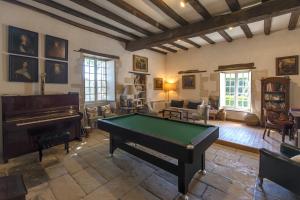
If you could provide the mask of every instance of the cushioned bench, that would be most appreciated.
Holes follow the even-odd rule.
[[[70,132],[67,131],[63,132],[55,133],[51,132],[41,135],[38,139],[37,144],[38,142],[39,160],[42,161],[42,155],[43,157],[42,151],[51,147],[61,144],[65,143],[65,149],[69,154],[69,142]]]

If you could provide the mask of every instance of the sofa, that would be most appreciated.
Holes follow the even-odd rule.
[[[202,120],[203,120],[206,125],[209,118],[209,112],[210,106],[205,104],[204,101],[205,100],[196,100],[198,101],[192,100],[171,100],[170,102],[166,104],[166,108],[178,111],[182,111],[183,115],[184,115],[183,118],[195,121]]]

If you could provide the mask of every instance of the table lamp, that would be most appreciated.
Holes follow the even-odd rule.
[[[165,82],[164,86],[164,90],[168,92],[168,102],[169,100],[169,92],[172,91],[176,91],[176,83]]]
[[[132,99],[134,99],[136,94],[137,94],[137,91],[134,85],[125,85],[124,88],[123,95],[127,96],[128,97],[132,97]]]

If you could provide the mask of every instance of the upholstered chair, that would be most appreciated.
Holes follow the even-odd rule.
[[[203,120],[205,125],[206,123],[207,125],[207,120],[209,119],[209,115],[210,107],[209,105],[198,105],[197,110],[197,112],[192,113],[192,119],[194,122],[199,120]]]

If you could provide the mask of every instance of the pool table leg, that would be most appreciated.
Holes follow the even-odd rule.
[[[115,143],[115,139],[114,141],[112,134],[110,134],[110,144],[109,153],[112,158],[113,154],[114,151],[117,147]]]
[[[201,171],[202,175],[205,175],[206,174],[205,165],[205,153],[204,151],[201,157],[201,164],[202,162],[201,167]]]
[[[185,162],[179,160],[178,163],[178,188],[179,192],[183,195],[186,195],[188,191],[188,183],[189,185],[188,174],[187,167]]]

